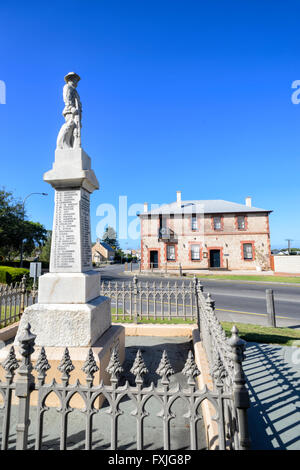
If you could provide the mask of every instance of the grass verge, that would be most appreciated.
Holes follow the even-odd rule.
[[[233,325],[236,325],[239,331],[239,337],[249,342],[267,343],[283,345],[288,346],[292,346],[294,341],[300,341],[300,330],[294,330],[296,329],[278,327],[276,328],[270,327],[266,327],[258,325],[241,323],[229,322],[221,322],[222,326],[225,331],[227,336],[231,336],[231,330]]]
[[[236,325],[239,331],[239,336],[248,342],[253,342],[273,344],[277,344],[285,346],[296,346],[292,343],[298,340],[300,343],[300,329],[295,329],[279,327],[276,328],[252,324],[231,322],[221,322],[227,336],[230,337],[233,325]],[[151,317],[148,319],[139,320],[139,324],[195,324],[196,320],[184,320],[181,318],[174,318],[170,320]],[[127,314],[123,319],[123,309],[118,307],[118,316],[116,316],[116,308],[112,308],[112,321],[115,323],[133,323],[133,319]]]
[[[287,283],[300,284],[300,277],[271,276],[265,275],[215,275],[205,274],[201,275],[197,274],[196,277],[200,279],[214,279],[225,280],[248,281],[262,282],[281,283]],[[193,277],[192,275],[187,277]]]
[[[201,274],[197,274],[196,277],[200,279],[226,280],[247,281],[263,282],[278,283],[287,283],[300,284],[300,276],[296,277],[275,276],[261,275],[223,275]],[[188,275],[186,276],[192,278],[194,275]]]

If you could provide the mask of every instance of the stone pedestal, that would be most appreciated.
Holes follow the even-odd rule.
[[[22,334],[27,323],[30,323],[32,332],[36,335],[35,345],[39,346],[64,347],[87,347],[93,345],[105,332],[111,325],[110,299],[106,297],[100,296],[89,302],[78,304],[46,304],[38,303],[27,308],[23,313],[19,329],[15,339],[15,344],[19,344],[19,339]]]
[[[75,149],[57,149],[55,153],[55,160],[52,169],[44,174],[44,180],[50,184],[55,190],[55,205],[51,249],[50,272],[39,278],[38,304],[26,308],[22,316],[15,342],[18,342],[26,324],[30,323],[32,332],[37,336],[36,345],[47,347],[88,347],[100,338],[111,325],[110,299],[100,296],[100,273],[92,269],[91,233],[90,226],[90,195],[94,190],[99,188],[99,183],[91,167],[91,160],[81,147]]]

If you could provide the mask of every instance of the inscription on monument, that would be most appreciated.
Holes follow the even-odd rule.
[[[83,270],[92,268],[91,238],[90,231],[90,195],[85,189],[81,189],[80,213],[81,227],[81,256],[82,266]]]
[[[55,211],[52,240],[50,272],[84,272],[92,269],[91,237],[90,226],[90,193],[81,187],[77,189],[57,189],[55,195]]]
[[[73,268],[77,261],[76,251],[78,250],[78,241],[76,235],[76,228],[79,224],[79,215],[78,206],[80,195],[80,190],[56,190],[55,197],[55,214],[53,230],[53,256],[51,257],[53,262],[52,266],[56,272],[57,271]]]

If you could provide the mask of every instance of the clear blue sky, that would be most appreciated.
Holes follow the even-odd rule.
[[[96,226],[100,219],[96,214],[97,207],[104,202],[118,207],[118,196],[127,195],[129,206],[134,203],[163,203],[175,200],[177,190],[182,190],[182,199],[223,199],[242,203],[249,194],[255,206],[273,210],[270,220],[272,247],[286,246],[285,238],[294,239],[292,246],[300,246],[299,192],[300,168],[300,106],[292,103],[292,82],[300,78],[300,45],[299,28],[300,6],[299,1],[246,0],[242,1],[140,0],[75,0],[71,2],[14,1],[0,3],[1,30],[0,79],[6,83],[7,96],[5,105],[0,104],[0,151],[1,157],[0,184],[22,199],[32,191],[49,192],[49,197],[31,196],[26,204],[29,217],[51,228],[53,212],[53,189],[42,180],[43,173],[52,167],[57,134],[62,123],[62,98],[63,76],[70,71],[76,71],[82,78],[78,88],[83,106],[83,147],[92,159],[92,165],[102,187],[91,196],[92,240],[96,239]],[[138,242],[122,240],[122,248],[138,246]]]

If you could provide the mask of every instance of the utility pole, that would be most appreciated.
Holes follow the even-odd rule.
[[[291,249],[290,245],[291,241],[294,241],[291,239],[285,239],[288,243],[288,253],[290,256],[290,249]]]

